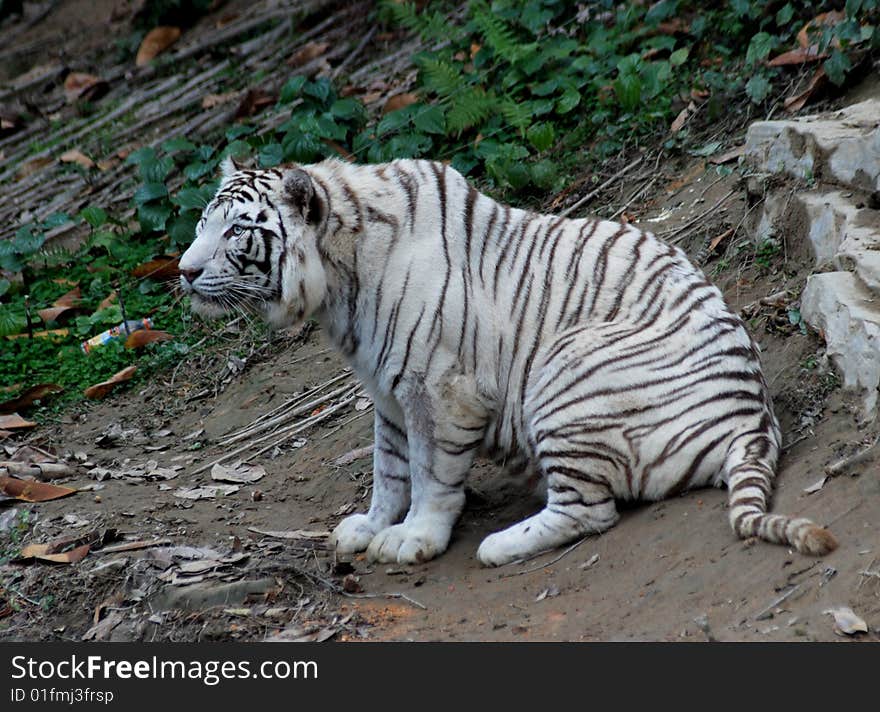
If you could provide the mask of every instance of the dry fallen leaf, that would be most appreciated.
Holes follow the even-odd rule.
[[[0,415],[0,429],[7,430],[14,430],[27,429],[35,427],[37,423],[26,420],[16,413],[13,413],[8,415]]]
[[[93,160],[77,149],[72,149],[63,153],[58,159],[63,163],[75,163],[88,170],[94,168],[96,164]]]
[[[826,610],[823,613],[832,615],[835,623],[834,631],[839,635],[853,635],[857,633],[868,633],[868,627],[864,620],[857,615],[850,607],[844,606]]]
[[[337,142],[326,138],[321,141],[333,150],[341,157],[345,160],[351,162],[356,162],[356,157]]]
[[[105,309],[117,302],[118,298],[117,292],[113,291],[103,300],[99,303],[98,307],[98,311]]]
[[[780,54],[767,62],[767,65],[773,67],[802,64],[822,60],[829,56],[824,53],[819,53],[817,45],[813,45],[808,47],[803,47]]]
[[[53,304],[55,306],[62,307],[60,306],[69,307],[77,306],[82,300],[80,287],[77,286],[57,299]]]
[[[31,558],[54,563],[73,564],[83,560],[90,550],[90,544],[85,544],[68,551],[59,553],[51,554],[35,555]]]
[[[145,541],[140,541],[126,542],[101,548],[99,553],[104,554],[118,553],[157,547],[163,547],[172,544],[171,539],[164,538]]]
[[[141,43],[135,60],[136,66],[143,66],[173,45],[181,37],[181,31],[179,27],[171,26],[159,26],[149,31]]]
[[[230,466],[226,466],[219,464],[215,464],[211,470],[211,477],[214,481],[244,484],[248,484],[256,482],[263,478],[266,473],[265,468],[259,465],[251,466],[239,462]]]
[[[16,172],[16,178],[19,180],[23,179],[54,163],[54,159],[47,157],[37,157],[22,163]]]
[[[804,493],[811,494],[816,492],[822,489],[827,481],[827,477],[823,477],[808,487],[804,488]]]
[[[62,315],[66,314],[71,315],[79,311],[78,307],[64,306],[55,306],[42,309],[37,311],[38,314],[42,320],[47,324],[57,321]]]
[[[723,164],[737,159],[745,153],[745,146],[741,145],[723,153],[708,158],[709,163],[717,165]]]
[[[383,108],[383,113],[387,114],[393,111],[404,108],[418,102],[418,97],[412,93],[403,93],[392,96],[388,99]]]
[[[803,48],[807,48],[812,44],[812,40],[821,30],[824,25],[830,27],[838,24],[846,19],[846,14],[842,11],[829,11],[818,15],[804,26],[797,34],[797,38],[799,45]],[[839,47],[839,39],[835,37],[831,42],[832,46]]]
[[[717,236],[710,241],[708,250],[710,254],[714,253],[720,243],[727,239],[735,233],[736,229],[734,226],[734,228],[730,228]]]
[[[269,531],[260,529],[253,527],[248,527],[248,531],[273,538],[297,540],[321,540],[330,537],[330,531],[299,530],[279,531]]]
[[[87,398],[94,399],[102,399],[108,395],[115,386],[131,379],[137,370],[137,366],[129,366],[113,375],[111,378],[106,381],[96,384],[85,389],[84,394]]]
[[[125,342],[125,348],[132,349],[139,349],[151,343],[168,341],[174,339],[173,335],[165,331],[149,329],[140,329],[131,333],[127,338]]]
[[[323,54],[330,46],[330,42],[321,42],[313,41],[308,43],[296,52],[287,60],[287,64],[293,67],[299,67],[306,64]]]
[[[106,81],[99,77],[91,74],[76,72],[72,72],[67,75],[64,84],[64,90],[66,99],[68,103],[72,103],[80,99],[91,101],[98,99],[109,89],[109,85]]]
[[[62,387],[56,384],[39,384],[26,389],[15,398],[4,402],[0,403],[0,414],[12,414],[19,410],[23,410],[32,406],[36,402],[45,399],[48,395],[62,391]]]
[[[234,118],[239,119],[253,116],[269,106],[273,105],[277,100],[277,95],[273,93],[268,93],[259,89],[252,89],[247,91],[236,110]]]
[[[132,270],[131,275],[139,279],[147,277],[158,280],[166,280],[177,279],[180,273],[178,267],[179,257],[175,256],[161,256],[140,265]]]
[[[0,134],[11,133],[21,128],[23,125],[22,119],[20,115],[4,108],[0,107]]]
[[[828,81],[827,76],[823,67],[819,67],[807,86],[803,91],[786,99],[783,104],[785,109],[790,112],[794,112],[798,111],[812,98],[814,94],[824,86]]]
[[[238,92],[233,91],[220,94],[209,94],[203,97],[201,104],[203,109],[210,109],[234,100],[238,97]]]
[[[81,638],[82,641],[103,641],[108,639],[115,628],[125,620],[123,614],[117,611],[111,611],[108,615],[93,625]]]
[[[690,102],[677,116],[670,126],[670,133],[678,133],[684,126],[691,114],[697,109],[693,102]]]
[[[184,488],[179,489],[172,494],[175,497],[192,500],[213,499],[219,496],[226,496],[236,493],[241,489],[241,485],[208,485],[200,487]]]
[[[33,503],[49,501],[77,493],[77,490],[41,482],[29,480],[24,480],[4,475],[0,477],[0,491],[9,496],[19,500]]]

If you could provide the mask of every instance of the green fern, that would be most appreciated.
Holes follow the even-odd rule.
[[[467,86],[460,71],[451,64],[445,61],[421,55],[416,61],[420,70],[425,89],[442,97],[448,97],[461,91]]]
[[[508,125],[515,128],[523,138],[532,121],[532,113],[531,106],[527,103],[518,102],[509,98],[507,98],[500,102],[499,107],[500,112]]]
[[[387,20],[394,24],[399,25],[419,34],[423,39],[436,41],[449,39],[449,22],[446,14],[439,11],[431,13],[426,11],[420,12],[412,2],[395,2],[391,0],[384,0],[380,5]]]
[[[494,96],[486,93],[481,87],[474,87],[463,92],[456,97],[447,115],[447,129],[459,135],[464,131],[480,124],[488,118],[496,107],[496,100]]]
[[[493,13],[488,6],[481,2],[472,5],[473,19],[475,24],[484,37],[486,43],[494,52],[496,56],[511,63],[517,63],[531,47],[527,45],[521,45],[513,29],[502,19]]]
[[[59,245],[48,245],[41,248],[38,253],[39,257],[43,262],[45,266],[50,267],[62,266],[70,263],[74,258],[74,254],[68,249]]]

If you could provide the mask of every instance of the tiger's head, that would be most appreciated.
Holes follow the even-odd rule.
[[[181,287],[190,297],[193,310],[207,317],[217,317],[232,311],[253,310],[275,326],[286,326],[301,321],[321,305],[326,287],[324,274],[315,239],[315,230],[321,219],[321,204],[315,194],[314,184],[306,172],[296,167],[288,167],[260,170],[240,170],[230,158],[222,165],[222,179],[216,195],[206,207],[197,225],[194,241],[181,257],[179,264]]]

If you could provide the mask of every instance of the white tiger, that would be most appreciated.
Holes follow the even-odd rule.
[[[740,320],[728,310],[720,293],[680,250],[633,226],[595,219],[566,219],[507,207],[478,192],[456,171],[438,162],[407,160],[369,167],[330,160],[312,165],[241,171],[227,161],[221,186],[197,226],[196,239],[180,260],[181,281],[196,311],[212,316],[248,304],[278,326],[314,316],[353,368],[375,401],[375,444],[372,500],[368,513],[346,517],[332,534],[339,555],[366,550],[371,560],[409,564],[442,554],[465,502],[464,482],[476,454],[484,452],[520,469],[531,468],[547,478],[547,504],[538,514],[484,539],[476,555],[484,565],[502,565],[607,529],[619,520],[614,500],[658,500],[696,486],[728,485],[731,525],[737,535],[788,544],[804,553],[822,555],[836,548],[832,534],[807,519],[767,514],[781,437],[755,347]]]

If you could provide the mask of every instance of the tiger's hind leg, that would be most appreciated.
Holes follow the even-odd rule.
[[[603,464],[586,456],[576,459],[565,457],[565,465],[551,457],[541,458],[540,466],[547,476],[547,504],[542,511],[500,532],[488,536],[479,547],[477,554],[479,561],[486,566],[498,566],[570,543],[588,534],[602,532],[615,524],[619,518],[611,489],[602,476]]]
[[[619,352],[615,339],[617,332],[627,333],[627,328],[609,324],[605,327],[575,328],[562,334],[532,369],[533,379],[528,385],[523,404],[523,420],[530,443],[531,456],[547,480],[547,504],[543,510],[523,521],[486,538],[478,549],[477,558],[486,566],[498,566],[570,543],[586,535],[607,530],[619,520],[614,497],[627,489],[619,486],[631,471],[630,454],[621,450],[616,421],[606,416],[622,408],[622,404],[601,394],[593,398],[589,392],[597,388],[601,391],[613,382],[613,375],[605,373]]]

